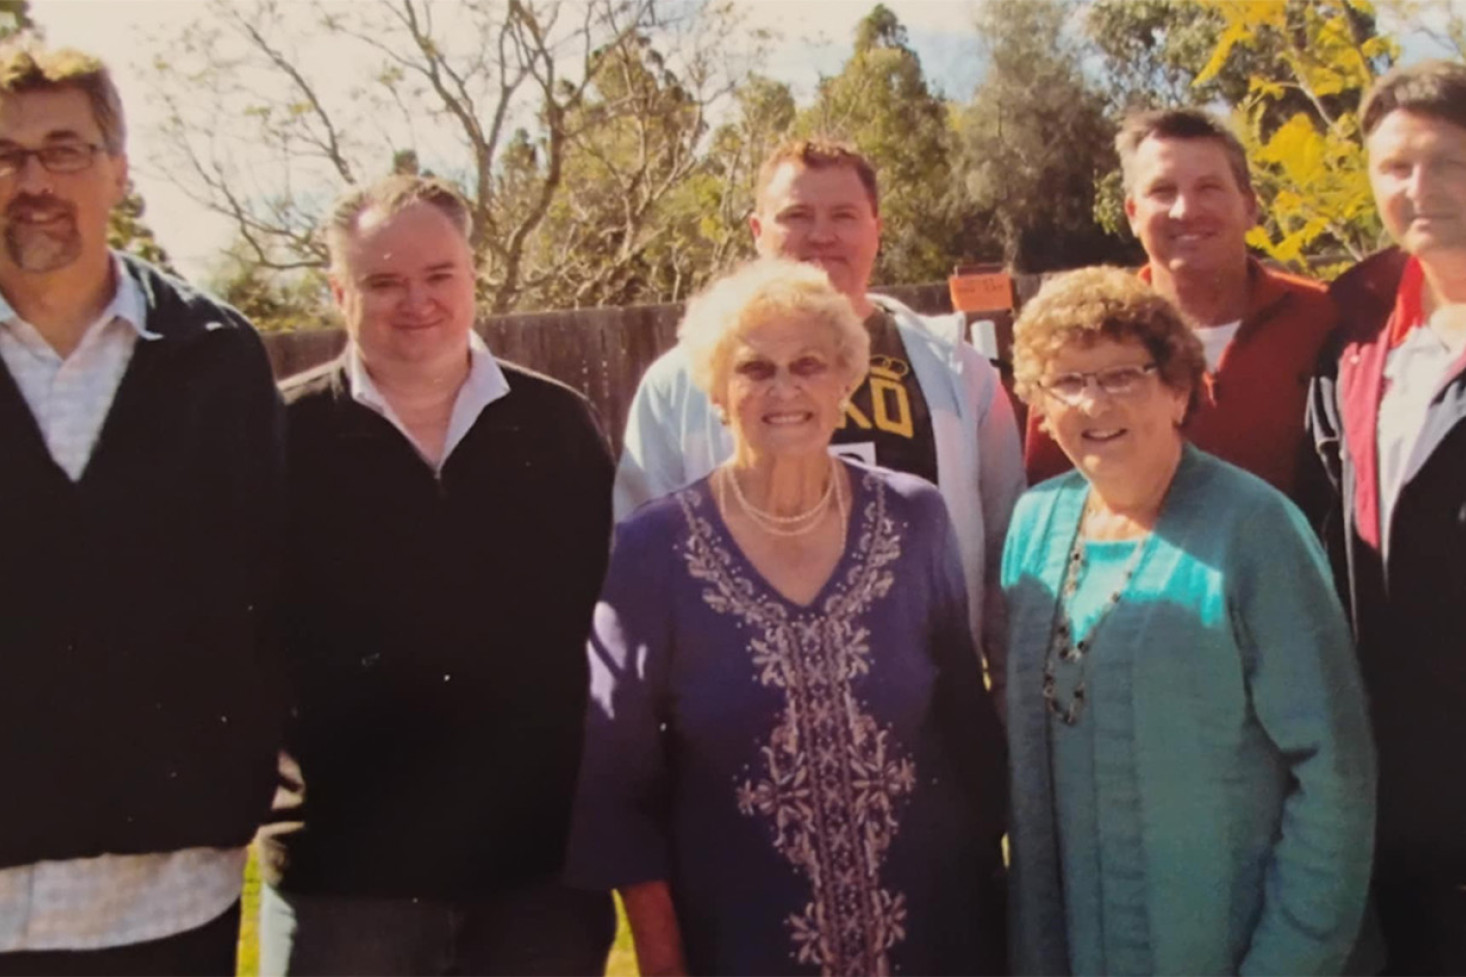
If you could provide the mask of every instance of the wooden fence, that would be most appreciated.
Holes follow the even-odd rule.
[[[495,355],[553,377],[582,392],[597,409],[617,452],[630,403],[643,372],[662,352],[674,345],[681,304],[586,309],[506,315],[483,319],[475,326]],[[337,356],[346,339],[340,327],[265,335],[265,342],[276,376],[282,378],[301,372]],[[945,282],[877,289],[928,315],[953,311]],[[1038,288],[1038,276],[1015,276],[1014,289],[1020,302]],[[1012,321],[1006,314],[983,315],[998,321],[1000,334]]]

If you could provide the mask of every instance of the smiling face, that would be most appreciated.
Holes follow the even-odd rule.
[[[3,255],[0,259],[0,272],[45,273],[60,270],[80,260],[104,261],[107,251],[107,229],[111,209],[124,198],[127,181],[127,161],[124,154],[113,155],[89,148],[103,143],[103,135],[86,94],[73,87],[0,96],[0,151],[36,149],[48,146],[70,146],[93,154],[91,164],[76,172],[59,174],[47,171],[34,156],[26,158],[16,173],[0,178],[0,218],[3,222]]]
[[[1043,414],[1045,427],[1074,465],[1090,479],[1123,479],[1128,472],[1142,473],[1160,457],[1175,450],[1181,438],[1179,427],[1185,416],[1189,392],[1177,391],[1160,381],[1154,370],[1135,383],[1128,394],[1120,396],[1104,394],[1092,380],[1075,404],[1064,403],[1045,390],[1037,402]],[[1046,364],[1040,386],[1067,374],[1092,374],[1123,367],[1142,368],[1155,362],[1144,344],[1135,339],[1117,340],[1099,337],[1091,342],[1073,342],[1059,349]]]
[[[438,207],[419,201],[391,215],[372,207],[360,215],[353,233],[345,235],[331,279],[332,292],[350,333],[368,362],[386,360],[421,363],[464,353],[475,317],[475,283],[471,253],[463,234]]]
[[[825,271],[833,285],[851,300],[857,309],[865,308],[865,295],[879,246],[881,224],[866,188],[853,166],[833,165],[811,168],[797,161],[786,161],[775,170],[764,188],[750,222],[758,253],[764,257],[783,257],[817,265]]]
[[[853,386],[848,368],[840,360],[832,327],[812,324],[796,316],[780,315],[745,329],[733,342],[722,392],[712,400],[725,411],[734,440],[736,455],[746,462],[769,456],[799,456],[826,451],[841,416],[841,402]]]
[[[1388,113],[1366,139],[1370,179],[1380,215],[1390,235],[1404,250],[1427,261],[1443,259],[1466,260],[1466,129],[1436,118],[1401,109]]]
[[[1168,138],[1151,136],[1139,143],[1128,167],[1125,209],[1131,228],[1154,266],[1178,274],[1209,274],[1238,266],[1246,261],[1246,235],[1258,219],[1254,195],[1239,186],[1223,143],[1213,138]]]

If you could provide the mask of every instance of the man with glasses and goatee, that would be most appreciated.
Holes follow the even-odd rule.
[[[128,172],[121,103],[105,67],[94,58],[19,38],[0,49],[0,527],[0,756],[7,796],[0,804],[0,973],[233,974],[245,847],[270,803],[279,716],[269,689],[272,578],[282,482],[281,410],[261,342],[241,315],[142,262],[107,248],[108,214],[125,196]]]

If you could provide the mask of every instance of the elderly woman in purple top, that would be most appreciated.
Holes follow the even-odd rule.
[[[718,282],[692,302],[678,335],[696,380],[723,416],[736,446],[732,459],[709,476],[642,507],[621,526],[590,642],[591,702],[568,870],[573,883],[621,891],[644,973],[988,973],[1004,967],[1000,840],[1005,809],[1002,734],[971,643],[957,543],[940,495],[923,479],[836,460],[828,445],[868,361],[868,336],[849,304],[817,267],[763,259]]]

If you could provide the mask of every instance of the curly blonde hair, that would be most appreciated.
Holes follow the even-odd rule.
[[[1090,345],[1102,339],[1141,342],[1154,360],[1160,380],[1172,390],[1190,393],[1185,416],[1188,421],[1204,398],[1205,357],[1202,346],[1183,314],[1132,272],[1109,266],[1097,266],[1059,274],[1046,281],[1036,296],[1025,305],[1014,326],[1014,392],[1030,406],[1041,392],[1040,380],[1057,352],[1072,345]]]
[[[869,334],[847,297],[833,286],[819,267],[781,258],[762,258],[750,262],[716,280],[691,299],[678,329],[679,344],[686,353],[693,382],[716,403],[726,386],[735,342],[752,327],[776,317],[798,317],[814,328],[824,328],[834,340],[837,367],[847,374],[851,391],[864,377],[869,365]]]

